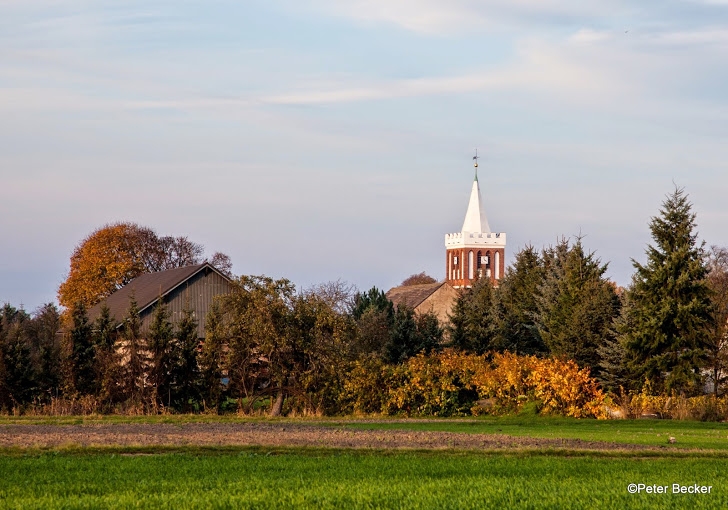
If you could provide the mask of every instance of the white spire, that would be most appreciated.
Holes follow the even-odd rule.
[[[474,232],[491,233],[490,228],[485,214],[481,205],[482,201],[477,174],[478,165],[477,161],[478,157],[476,151],[475,162],[475,176],[473,184],[469,203],[462,229],[462,232]]]

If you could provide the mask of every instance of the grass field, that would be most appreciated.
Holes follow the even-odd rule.
[[[0,507],[7,508],[274,508],[299,507],[322,508],[728,508],[728,478],[724,459],[688,459],[557,457],[542,455],[488,455],[475,453],[308,451],[247,449],[237,452],[200,452],[148,455],[67,452],[0,456]],[[672,483],[712,485],[711,494],[671,494]],[[668,485],[668,494],[630,494],[627,489],[629,483]]]
[[[725,424],[659,421],[605,421],[527,417],[456,420],[276,420],[330,427],[425,430],[575,438],[652,445],[664,445],[669,434],[677,438],[680,450],[615,452],[517,451],[513,452],[365,450],[260,447],[96,448],[69,447],[46,450],[14,448],[0,450],[0,508],[462,508],[728,508],[728,428]],[[170,423],[241,421],[235,417],[120,417],[53,419],[0,417],[0,425],[39,423]],[[672,494],[673,484],[711,486],[711,494]],[[628,487],[630,483],[668,487],[665,494],[630,494]]]

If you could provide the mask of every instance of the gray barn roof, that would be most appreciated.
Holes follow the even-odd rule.
[[[229,279],[208,263],[176,268],[159,272],[143,274],[136,278],[101,302],[90,309],[88,315],[92,321],[99,316],[104,303],[109,307],[110,315],[117,321],[122,321],[128,309],[131,295],[133,294],[139,308],[140,314],[155,304],[160,296],[164,297],[206,268],[211,269],[229,281]]]

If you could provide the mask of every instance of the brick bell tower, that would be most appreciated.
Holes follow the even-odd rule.
[[[495,233],[491,232],[482,204],[477,172],[478,168],[478,157],[477,152],[474,158],[475,176],[471,192],[470,199],[461,232],[452,233],[445,236],[446,258],[446,281],[456,288],[471,287],[474,281],[480,278],[489,278],[493,284],[497,286],[499,279],[504,275],[505,260],[506,233]]]

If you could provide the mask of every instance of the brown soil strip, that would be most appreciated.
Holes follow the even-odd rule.
[[[246,423],[189,423],[185,424],[103,424],[81,425],[0,425],[0,448],[49,448],[75,445],[85,447],[112,446],[117,447],[154,446],[265,446],[324,447],[333,448],[497,450],[548,449],[596,451],[606,451],[665,450],[661,448],[639,445],[566,439],[520,437],[497,434],[475,434],[429,431],[383,430],[356,430],[300,424]]]

